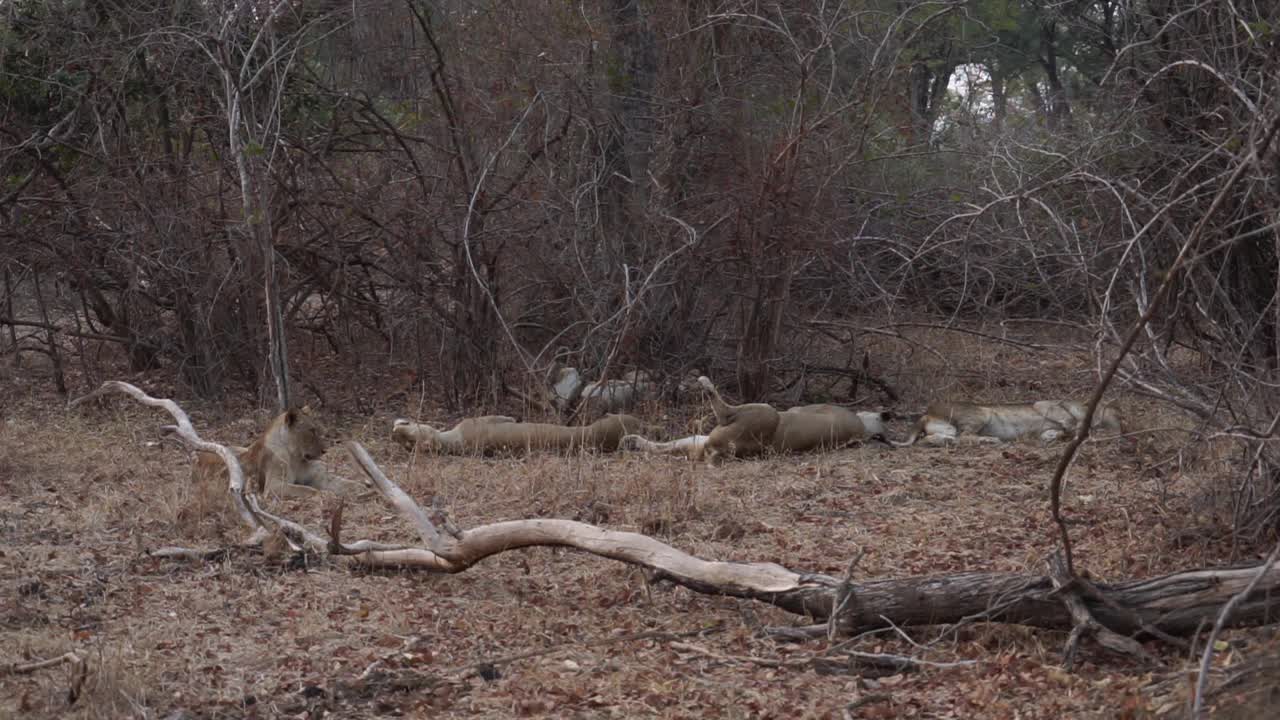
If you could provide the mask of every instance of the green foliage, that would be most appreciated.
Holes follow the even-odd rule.
[[[1250,31],[1252,36],[1249,42],[1252,46],[1256,47],[1270,44],[1273,40],[1276,34],[1276,29],[1271,21],[1264,19],[1260,19],[1246,24]]]
[[[1022,22],[1021,3],[1014,0],[979,0],[973,4],[973,14],[989,28],[999,34],[1018,34],[1023,31]]]

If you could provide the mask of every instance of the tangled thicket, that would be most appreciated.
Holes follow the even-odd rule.
[[[1001,0],[948,4],[850,0],[840,3],[521,3],[392,1],[155,3],[150,0],[14,1],[0,9],[0,164],[6,342],[28,352],[79,352],[89,366],[117,347],[133,368],[168,367],[198,394],[264,385],[272,285],[287,337],[321,341],[341,363],[381,360],[413,368],[434,394],[456,405],[540,375],[556,359],[596,370],[632,364],[674,372],[697,365],[735,380],[740,398],[764,397],[775,379],[817,356],[851,368],[863,337],[849,317],[931,313],[950,320],[1031,317],[1068,322],[1092,334],[1104,355],[1144,309],[1185,243],[1191,259],[1123,372],[1122,379],[1240,437],[1250,473],[1236,487],[1240,526],[1271,526],[1280,456],[1264,441],[1280,420],[1277,216],[1277,10],[1269,3],[1106,0],[1060,3]]]

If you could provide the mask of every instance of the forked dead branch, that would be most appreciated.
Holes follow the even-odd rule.
[[[1104,648],[1146,657],[1137,639],[1175,641],[1213,624],[1224,604],[1249,587],[1230,616],[1231,627],[1273,622],[1280,607],[1280,564],[1198,569],[1142,580],[1082,585],[1065,574],[1060,557],[1050,575],[973,572],[859,582],[818,573],[797,572],[775,563],[704,560],[640,533],[609,530],[572,520],[534,519],[498,522],[466,530],[453,529],[439,511],[429,512],[387,477],[358,442],[348,442],[349,451],[380,493],[416,531],[422,546],[341,541],[341,510],[332,517],[327,541],[299,524],[262,509],[253,493],[247,492],[233,452],[198,437],[185,413],[171,400],[153,398],[130,384],[112,381],[70,405],[110,392],[123,392],[148,405],[165,409],[179,421],[178,434],[193,446],[219,453],[230,469],[230,491],[241,499],[242,517],[254,532],[247,543],[259,543],[269,532],[282,532],[296,550],[306,549],[345,564],[369,568],[412,569],[458,573],[502,552],[537,546],[564,546],[648,569],[655,580],[667,580],[700,593],[754,599],[825,623],[847,636],[878,628],[947,624],[978,621],[1012,623],[1051,629],[1073,630],[1068,650],[1073,654],[1082,636],[1095,635]],[[172,548],[164,554],[190,559],[202,557],[194,551]]]

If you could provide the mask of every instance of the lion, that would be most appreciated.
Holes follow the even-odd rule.
[[[956,440],[962,434],[970,436],[973,442],[992,443],[1036,436],[1046,443],[1062,437],[1073,437],[1085,413],[1086,403],[1067,400],[1043,400],[1028,403],[1012,404],[982,405],[969,402],[934,402],[929,405],[912,434],[906,441],[892,443],[900,448],[910,446],[923,439],[926,444],[945,444]],[[1091,423],[1092,429],[1124,433],[1120,412],[1113,405],[1098,406]]]
[[[710,379],[700,375],[698,383],[711,394],[711,403],[718,424],[709,435],[695,435],[664,443],[654,442],[638,435],[630,435],[623,439],[624,449],[661,454],[684,455],[695,461],[706,460],[714,465],[727,457],[749,457],[769,452],[794,453],[843,447],[853,442],[869,439],[884,441],[885,421],[891,417],[888,413],[856,412],[840,406],[824,404],[806,405],[780,411],[765,403],[752,403],[734,406],[725,402]]]
[[[581,404],[581,410],[588,418],[611,413],[617,413],[634,408],[639,401],[653,394],[657,386],[649,372],[633,370],[623,373],[621,377],[604,381],[585,382],[577,369],[573,367],[562,367],[553,374],[552,391],[554,408],[563,415]]]
[[[298,410],[291,409],[277,416],[261,435],[248,447],[230,446],[245,473],[246,489],[261,494],[268,492],[284,497],[310,497],[321,491],[349,494],[363,487],[358,483],[329,476],[323,463],[319,461],[327,448],[323,430],[312,414],[308,406]],[[192,481],[199,483],[227,482],[227,468],[219,455],[197,449],[192,468]]]
[[[574,427],[542,423],[524,423],[505,416],[486,416],[464,419],[449,430],[443,431],[405,419],[394,420],[392,438],[407,449],[416,448],[440,454],[486,454],[540,450],[571,452],[591,449],[609,452],[617,450],[623,436],[650,428],[646,423],[631,415],[610,414],[586,426]]]

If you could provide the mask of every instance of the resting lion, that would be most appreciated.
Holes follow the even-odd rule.
[[[1016,404],[981,405],[967,402],[935,402],[930,404],[911,435],[906,441],[892,443],[900,447],[909,446],[922,439],[928,444],[945,444],[953,441],[961,434],[971,435],[973,441],[986,443],[1037,437],[1046,442],[1074,434],[1085,414],[1086,404],[1075,401],[1059,400],[1046,400]],[[1123,425],[1118,410],[1111,406],[1099,406],[1092,420],[1092,429],[1123,433]]]
[[[661,454],[684,455],[695,461],[706,459],[714,464],[729,456],[747,457],[772,451],[778,453],[832,449],[872,437],[884,441],[884,421],[890,418],[887,413],[855,412],[840,406],[821,404],[801,406],[780,412],[766,403],[753,403],[734,406],[725,403],[715,386],[706,376],[700,376],[697,381],[711,394],[711,403],[718,424],[709,435],[696,435],[664,443],[653,442],[637,435],[629,435],[622,441],[625,449]]]
[[[448,431],[443,431],[405,419],[398,419],[393,423],[392,438],[408,449],[415,448],[441,454],[482,454],[539,450],[571,452],[583,449],[593,449],[608,452],[616,450],[622,437],[629,433],[640,432],[647,428],[645,423],[630,415],[609,414],[589,425],[577,427],[540,423],[522,423],[505,416],[487,416],[464,419]]]
[[[277,416],[261,435],[248,447],[230,446],[231,451],[235,452],[245,474],[246,488],[260,494],[268,492],[286,497],[307,497],[321,491],[349,494],[361,488],[361,484],[329,476],[323,463],[318,461],[327,449],[323,431],[307,406],[299,410],[290,410]],[[217,454],[197,450],[192,467],[192,481],[198,483],[228,482],[226,466]]]

